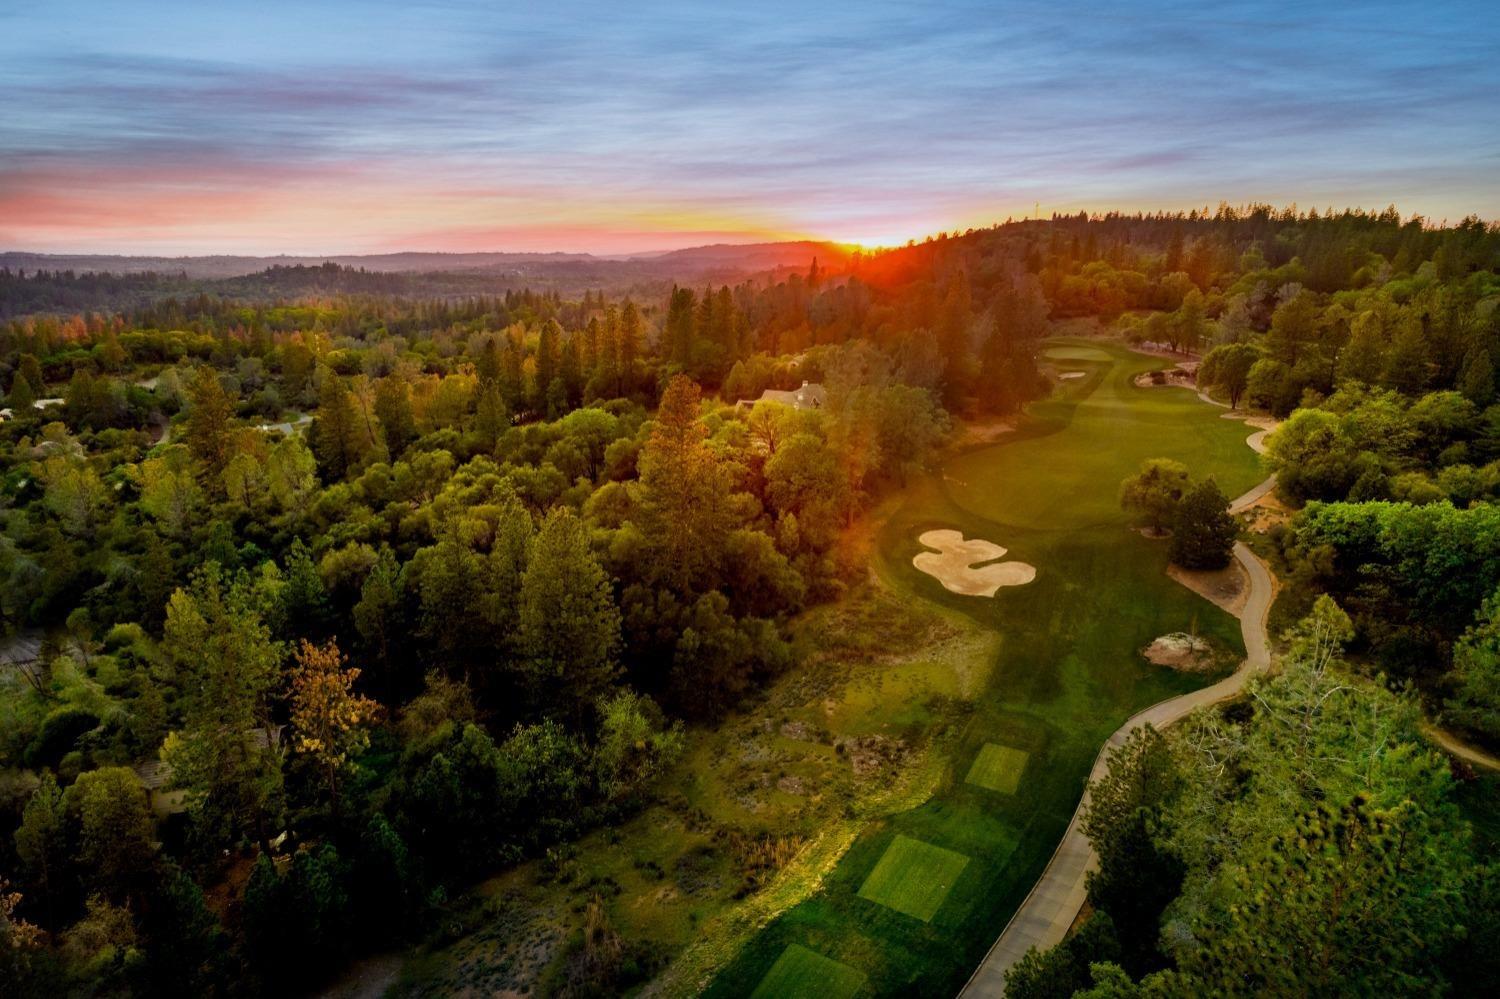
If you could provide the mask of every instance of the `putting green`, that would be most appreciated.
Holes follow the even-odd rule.
[[[1106,363],[1115,359],[1111,354],[1093,347],[1053,347],[1046,349],[1042,356],[1044,360],[1053,361],[1066,361],[1097,362]]]
[[[970,665],[983,686],[966,694],[936,749],[950,761],[949,774],[922,806],[871,820],[814,895],[772,920],[718,975],[707,994],[734,998],[752,992],[790,943],[804,943],[867,974],[870,995],[956,994],[1043,871],[1070,819],[1100,746],[1131,714],[1157,701],[1213,683],[1216,676],[1185,675],[1144,662],[1137,651],[1163,633],[1189,631],[1238,652],[1243,648],[1237,620],[1168,578],[1166,546],[1131,531],[1117,501],[1119,483],[1149,457],[1167,457],[1184,463],[1195,476],[1213,475],[1226,495],[1234,496],[1264,478],[1256,455],[1244,445],[1245,427],[1189,394],[1134,387],[1132,379],[1163,362],[1102,341],[1051,340],[1050,349],[1102,355],[1087,378],[1064,383],[1052,397],[1029,406],[1019,428],[1000,442],[961,453],[905,489],[876,535],[874,572],[899,595],[924,600],[996,636],[994,660]],[[1036,580],[980,600],[952,592],[913,565],[923,533],[936,529],[960,531],[965,537],[1002,539],[1009,558],[1037,567]],[[881,882],[899,870],[891,844],[903,838],[925,846],[938,844],[967,862],[924,922],[899,908],[869,905],[871,892],[887,905],[893,891]],[[954,702],[946,699],[865,722],[869,732],[906,739],[914,718],[941,718]],[[1010,793],[997,793],[978,778],[1005,774],[1005,766],[984,759],[987,745],[1027,754],[1021,779]]]
[[[898,834],[858,892],[859,896],[927,922],[935,915],[970,859],[962,854]]]
[[[1018,787],[1029,756],[1028,752],[987,742],[980,750],[965,779],[967,783],[1005,794],[1014,794]]]
[[[866,981],[866,976],[854,968],[823,956],[799,944],[789,944],[751,995],[752,999],[850,999],[858,993]]]

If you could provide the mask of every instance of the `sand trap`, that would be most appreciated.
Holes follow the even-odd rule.
[[[982,539],[965,539],[961,532],[946,529],[928,531],[919,536],[919,543],[938,551],[922,552],[913,557],[913,564],[917,569],[934,577],[949,591],[963,595],[992,596],[1002,587],[1022,585],[1032,582],[1036,575],[1036,567],[1020,562],[994,562],[1006,554],[1007,549]]]
[[[1087,372],[1079,371],[1062,371],[1057,376],[1059,380],[1070,380],[1083,378]]]

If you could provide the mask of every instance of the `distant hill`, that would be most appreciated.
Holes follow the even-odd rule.
[[[849,258],[849,247],[810,240],[751,244],[716,244],[665,252],[614,257],[580,253],[522,253],[488,252],[470,253],[408,252],[368,255],[251,256],[231,255],[185,256],[88,255],[0,252],[0,267],[29,272],[40,270],[86,273],[183,275],[191,279],[221,279],[260,273],[274,267],[318,266],[327,262],[372,272],[425,274],[475,272],[514,275],[591,274],[607,280],[616,275],[632,278],[699,278],[710,274],[739,276],[786,267],[807,267],[816,256],[822,267],[837,267]]]

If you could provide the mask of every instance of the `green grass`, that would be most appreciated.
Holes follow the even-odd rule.
[[[1131,713],[1158,701],[1216,680],[1146,664],[1137,650],[1170,631],[1193,631],[1237,653],[1243,651],[1237,620],[1166,577],[1166,546],[1131,531],[1117,504],[1118,483],[1149,457],[1183,461],[1195,475],[1213,474],[1226,495],[1236,495],[1264,477],[1241,424],[1186,392],[1135,387],[1132,378],[1163,363],[1098,340],[1053,340],[1048,356],[1085,354],[1089,376],[1064,383],[1053,397],[1031,406],[1019,429],[1003,441],[964,452],[906,490],[876,537],[878,576],[904,595],[969,619],[996,637],[994,662],[979,689],[965,692],[969,709],[951,730],[938,729],[949,770],[932,797],[917,807],[870,822],[815,894],[768,923],[710,983],[709,996],[749,995],[789,944],[801,944],[866,974],[871,995],[955,994],[1041,873],[1074,810],[1098,747]],[[1009,557],[1038,567],[1037,580],[987,598],[955,595],[911,565],[921,531],[946,527],[1006,545]],[[961,877],[927,923],[869,903],[860,891],[898,836],[969,857]],[[1026,778],[1011,794],[997,794],[966,779],[988,744],[1027,753]]]
[[[799,944],[789,944],[752,994],[752,999],[848,999],[858,994],[867,977],[853,968],[823,956]]]
[[[987,742],[979,751],[965,779],[967,783],[1005,794],[1015,794],[1030,754],[1023,751]]]
[[[968,862],[968,858],[958,853],[898,834],[858,892],[859,896],[926,922],[937,912]]]
[[[1071,361],[1107,363],[1115,360],[1114,356],[1107,352],[1091,346],[1057,346],[1047,348],[1042,355],[1044,359],[1050,361]]]

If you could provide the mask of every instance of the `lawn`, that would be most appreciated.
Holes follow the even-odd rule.
[[[931,797],[918,806],[870,820],[816,893],[769,923],[714,980],[709,995],[750,995],[788,946],[802,945],[866,974],[871,995],[955,994],[1033,884],[1063,833],[1100,744],[1131,712],[1212,681],[1148,665],[1137,650],[1171,630],[1193,631],[1237,651],[1242,648],[1237,621],[1166,577],[1166,546],[1129,530],[1117,504],[1118,483],[1148,457],[1168,457],[1184,462],[1195,475],[1213,474],[1227,495],[1236,495],[1263,477],[1254,454],[1244,443],[1248,430],[1184,391],[1134,387],[1132,377],[1162,362],[1098,340],[1054,340],[1048,345],[1047,358],[1077,361],[1090,374],[1061,386],[1055,396],[1032,406],[1018,431],[1002,442],[965,452],[907,490],[879,534],[876,573],[897,592],[978,624],[997,639],[994,662],[942,744],[947,769]],[[1036,581],[985,597],[955,595],[911,565],[923,530],[950,528],[1009,548],[1008,557],[1037,566]],[[902,841],[912,841],[968,859],[962,872],[924,922],[888,905],[870,906],[866,891]]]
[[[1043,353],[1043,359],[1049,361],[1111,362],[1115,358],[1109,353],[1092,346],[1050,346]]]
[[[849,999],[858,994],[865,981],[865,976],[856,970],[820,955],[802,946],[794,944],[787,947],[752,994],[752,999]]]
[[[926,922],[937,912],[968,862],[968,858],[958,853],[898,834],[858,892],[859,896]]]
[[[967,783],[1005,794],[1015,794],[1030,754],[1023,751],[987,742],[980,750],[965,779]]]

